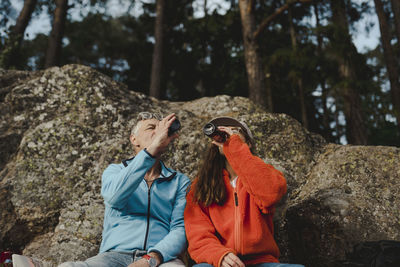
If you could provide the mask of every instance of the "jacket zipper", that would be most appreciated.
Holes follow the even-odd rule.
[[[143,249],[146,250],[148,236],[149,232],[150,216],[150,211],[151,195],[151,188],[154,182],[153,180],[153,182],[149,187],[146,182],[146,184],[148,187],[148,201],[147,218],[147,224],[145,237]]]
[[[236,188],[234,193],[235,209],[235,221],[234,219],[235,225],[235,233],[235,251],[239,254],[241,254],[241,243],[240,224],[240,214],[238,196],[236,190]]]

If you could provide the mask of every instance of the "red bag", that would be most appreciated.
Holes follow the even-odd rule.
[[[0,253],[0,266],[8,267],[9,266],[11,267],[12,265],[12,252],[8,251],[5,251]]]

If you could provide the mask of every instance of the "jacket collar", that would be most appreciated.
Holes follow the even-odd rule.
[[[160,178],[158,178],[162,181],[169,181],[173,179],[176,175],[178,173],[166,167],[163,161],[160,160],[161,169]],[[128,166],[130,162],[134,159],[134,157],[130,157],[132,158],[122,160],[122,164],[126,167]]]
[[[226,188],[229,192],[234,191],[235,191],[235,190],[232,186],[230,179],[229,172],[225,169],[223,169],[223,177]]]

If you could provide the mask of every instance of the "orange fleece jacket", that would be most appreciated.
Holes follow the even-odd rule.
[[[186,233],[189,245],[188,250],[192,259],[198,263],[208,263],[219,267],[225,255],[231,252],[239,256],[246,265],[267,262],[278,262],[279,250],[273,235],[273,222],[274,206],[286,192],[286,181],[281,172],[277,170],[271,165],[267,164],[261,159],[251,154],[248,145],[242,141],[238,135],[232,135],[223,147],[224,153],[228,161],[238,176],[236,188],[231,187],[228,171],[224,170],[223,175],[227,192],[226,202],[221,206],[214,204],[207,207],[193,203],[193,189],[188,194],[184,217]]]

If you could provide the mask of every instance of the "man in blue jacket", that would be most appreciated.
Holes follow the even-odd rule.
[[[125,160],[120,164],[112,164],[107,167],[102,176],[102,186],[101,193],[105,202],[105,212],[101,247],[98,255],[88,259],[84,262],[69,262],[61,264],[60,267],[103,267],[136,267],[175,266],[184,266],[183,262],[176,258],[186,248],[186,239],[183,218],[183,214],[186,203],[185,197],[190,180],[183,174],[167,168],[159,158],[173,139],[177,138],[177,134],[168,135],[168,129],[175,119],[175,114],[171,114],[162,119],[159,115],[147,112],[143,112],[138,115],[138,120],[131,132],[130,139],[136,153],[135,157]]]

